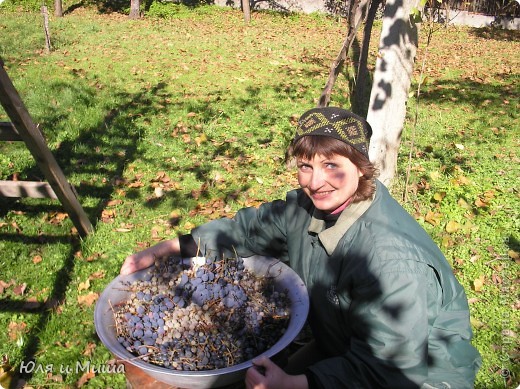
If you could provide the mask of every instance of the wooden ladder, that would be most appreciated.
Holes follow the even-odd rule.
[[[23,141],[31,153],[48,182],[26,181],[0,181],[0,197],[14,197],[49,198],[59,200],[74,224],[80,235],[84,236],[93,231],[93,227],[89,220],[87,215],[79,202],[74,188],[70,185],[50,150],[42,134],[33,121],[28,111],[4,68],[4,63],[0,57],[0,102],[12,122],[0,122],[0,141]]]

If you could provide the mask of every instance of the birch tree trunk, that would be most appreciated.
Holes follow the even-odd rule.
[[[367,119],[373,130],[369,151],[370,160],[376,165],[380,172],[379,178],[384,185],[390,187],[396,171],[398,151],[406,114],[406,103],[410,87],[418,41],[418,29],[411,16],[412,10],[420,7],[418,0],[387,0],[385,8],[378,55],[371,93]]]
[[[130,9],[129,18],[132,19],[139,19],[140,17],[140,0],[131,0],[130,3]]]

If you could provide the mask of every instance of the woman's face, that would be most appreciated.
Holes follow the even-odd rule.
[[[310,198],[317,209],[328,212],[332,212],[345,203],[357,191],[359,179],[362,175],[361,171],[346,157],[338,155],[328,158],[321,155],[315,155],[310,161],[303,158],[297,158],[298,176],[298,180],[299,184]]]

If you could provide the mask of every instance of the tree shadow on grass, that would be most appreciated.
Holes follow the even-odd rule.
[[[476,81],[472,79],[462,78],[458,81],[437,81],[429,85],[421,94],[420,99],[422,105],[433,104],[440,105],[445,104],[466,107],[468,115],[461,119],[461,125],[452,131],[447,130],[443,136],[443,146],[468,142],[479,147],[496,149],[498,154],[501,145],[507,145],[509,134],[499,129],[502,119],[506,123],[516,115],[513,104],[505,104],[504,100],[514,100],[516,91],[515,86],[514,75],[503,74],[494,76],[500,80],[500,84]],[[479,161],[455,148],[427,145],[437,160],[449,171],[458,168],[470,173]],[[501,112],[499,116],[489,114]],[[426,110],[420,106],[419,110]]]
[[[121,103],[117,106],[107,108],[108,112],[98,125],[83,129],[76,138],[62,141],[53,153],[66,177],[81,177],[82,181],[76,188],[80,200],[89,196],[94,205],[85,209],[94,225],[109,199],[117,187],[112,180],[101,182],[88,179],[99,175],[115,178],[122,176],[127,163],[135,158],[140,137],[139,131],[134,122],[135,116],[147,116],[151,117],[160,113],[165,99],[171,97],[164,90],[165,84],[157,83],[156,85],[133,94],[119,92],[114,94]],[[81,241],[77,235],[40,233],[32,236],[25,234],[22,227],[13,233],[0,233],[0,241],[31,247],[43,244],[64,244],[70,247],[69,251],[62,256],[63,262],[54,277],[47,303],[38,303],[10,298],[0,299],[0,312],[22,313],[39,315],[35,325],[26,333],[22,361],[26,362],[35,360],[40,347],[40,334],[44,332],[47,324],[54,311],[64,300],[75,270],[75,253],[81,249]],[[61,209],[59,203],[28,203],[23,200],[8,199],[0,204],[0,215],[5,215],[9,212],[23,215],[28,220],[33,219],[35,224],[44,223],[39,215]],[[81,95],[80,104],[88,104],[90,99],[94,99],[94,91],[80,92],[77,87],[59,82],[50,87],[50,94],[68,87]],[[46,128],[54,129],[59,128],[61,121],[66,121],[67,117],[53,111],[44,120]],[[35,165],[19,173],[21,177],[43,176]],[[27,380],[32,377],[33,371],[25,371],[21,378]],[[63,227],[57,228],[62,233]]]

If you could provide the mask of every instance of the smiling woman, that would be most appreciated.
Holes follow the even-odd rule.
[[[365,119],[343,109],[327,107],[309,110],[299,120],[296,135],[286,155],[297,160],[299,189],[290,191],[284,200],[278,200],[238,211],[233,219],[224,218],[209,222],[176,239],[165,241],[126,258],[121,271],[124,275],[148,266],[157,258],[169,255],[193,256],[199,254],[208,257],[266,255],[284,260],[301,277],[308,291],[310,300],[309,322],[314,339],[290,357],[286,365],[280,366],[266,358],[255,359],[246,376],[246,388],[268,388],[283,387],[306,388],[372,387],[385,388],[472,388],[481,361],[479,354],[471,344],[472,335],[467,298],[444,256],[425,231],[390,195],[384,186],[375,179],[375,172],[367,153],[371,130]]]

